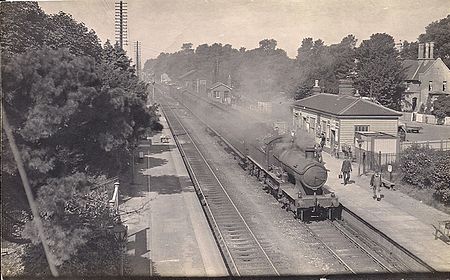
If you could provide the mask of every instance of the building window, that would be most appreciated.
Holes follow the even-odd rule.
[[[355,125],[355,132],[365,132],[369,131],[369,125]]]
[[[214,91],[214,94],[215,98],[220,98],[220,92],[218,91]]]
[[[310,132],[314,135],[315,133],[316,119],[311,117],[309,122],[310,126]]]
[[[443,83],[442,90],[445,91],[447,90],[447,81],[443,81]]]
[[[433,82],[431,81],[429,81],[429,91],[431,92],[433,89]]]
[[[206,80],[200,80],[200,85],[205,85],[206,87]]]
[[[327,125],[326,121],[323,120],[322,123],[321,128],[321,132],[327,132],[325,131],[326,129],[326,125]]]

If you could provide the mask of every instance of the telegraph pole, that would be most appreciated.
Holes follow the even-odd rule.
[[[134,44],[135,60],[136,74],[139,79],[141,78],[141,42],[137,41],[133,43]]]
[[[118,41],[120,48],[121,48],[128,43],[127,40],[127,3],[123,1],[120,1],[115,3],[115,37],[117,43]]]

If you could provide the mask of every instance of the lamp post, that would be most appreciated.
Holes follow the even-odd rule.
[[[127,236],[128,227],[123,225],[121,222],[120,224],[116,224],[113,229],[114,236],[116,240],[120,245],[120,275],[122,276],[124,275],[123,258],[125,252],[125,246],[124,244],[126,240]]]
[[[361,160],[362,150],[362,146],[363,140],[360,138],[357,139],[357,140],[359,148],[359,159],[358,172],[358,176],[361,176],[361,164],[362,158]]]

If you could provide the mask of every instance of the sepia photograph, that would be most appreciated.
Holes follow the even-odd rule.
[[[444,0],[66,0],[21,1],[0,1],[1,185],[1,279],[150,279],[155,278],[197,279],[391,279],[450,279],[450,1]]]

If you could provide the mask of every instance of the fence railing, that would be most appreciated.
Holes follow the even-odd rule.
[[[412,146],[413,145],[418,145],[421,147],[427,147],[431,149],[437,150],[446,151],[450,150],[450,139],[448,140],[441,140],[425,141],[405,142],[400,143],[400,150],[402,151]]]
[[[366,151],[362,149],[356,148],[355,151],[355,159],[358,164],[360,164],[363,173],[364,173],[370,170],[372,171],[376,170],[381,171],[386,171],[389,164],[395,166],[399,164],[401,156],[401,152],[399,153],[386,153]]]

